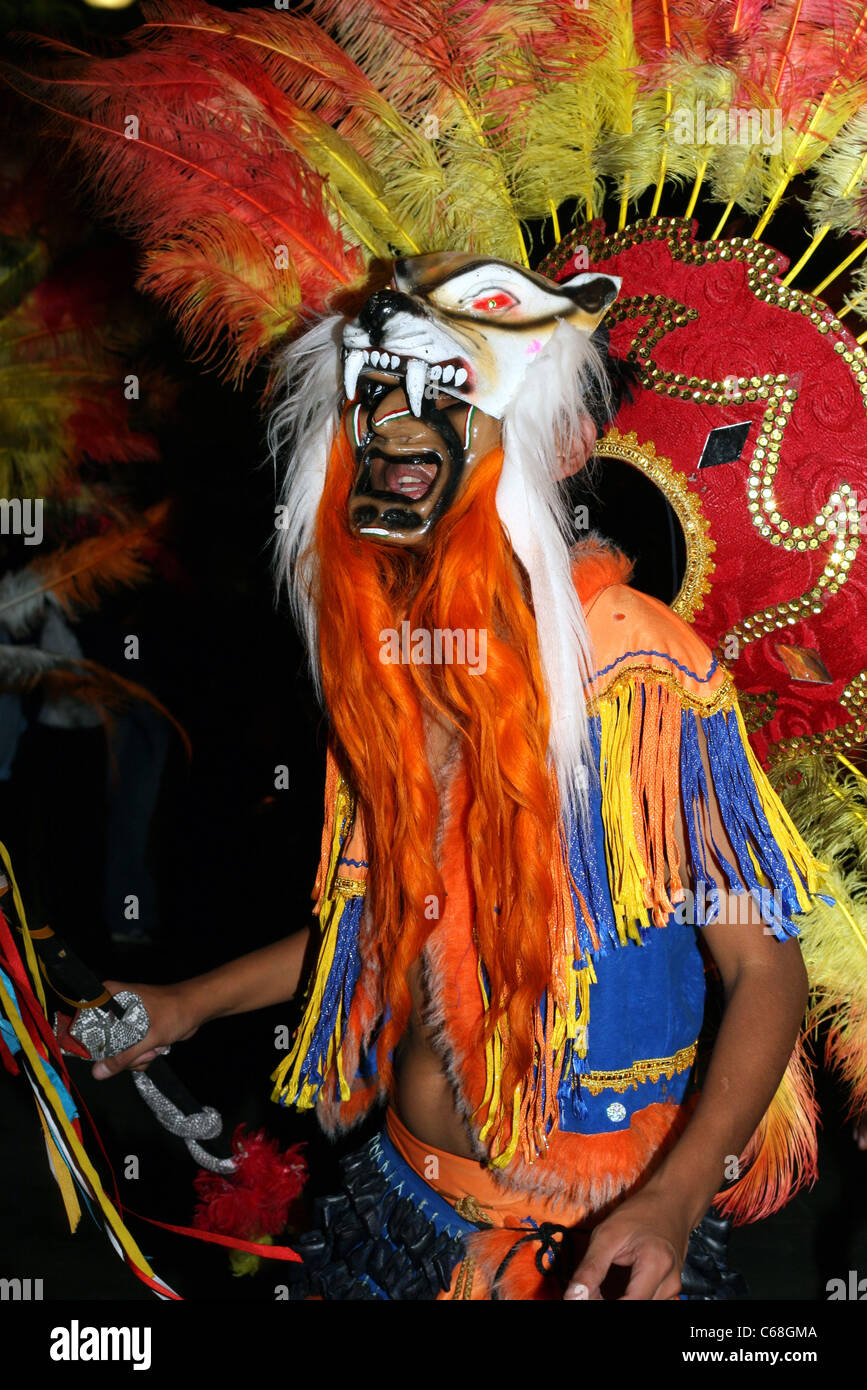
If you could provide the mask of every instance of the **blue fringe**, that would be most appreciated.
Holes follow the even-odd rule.
[[[589,1070],[588,1057],[579,1057],[573,1039],[568,1039],[564,1050],[563,1061],[558,1089],[559,1126],[562,1131],[573,1131],[578,1121],[583,1121],[588,1117],[589,1111],[581,1089],[581,1076]]]
[[[323,996],[322,1005],[309,1048],[300,1072],[301,1084],[314,1084],[318,1090],[324,1083],[323,1066],[326,1060],[330,1041],[336,1028],[339,1005],[342,1001],[344,1023],[348,1017],[361,966],[358,944],[358,936],[364,901],[363,895],[346,899],[338,931],[338,935],[334,956]]]
[[[707,743],[715,793],[725,830],[736,855],[737,868],[729,862],[711,837],[714,855],[724,871],[731,891],[737,894],[750,892],[763,920],[780,940],[800,934],[792,918],[801,911],[796,886],[781,850],[772,833],[763,808],[734,713],[721,711],[700,719]],[[694,874],[697,906],[703,903],[710,886],[716,899],[720,888],[707,869],[707,849],[698,816],[699,806],[708,802],[708,788],[698,740],[698,720],[693,710],[682,711],[681,742],[681,781]],[[764,876],[769,880],[769,888],[760,882],[747,849],[752,848]],[[707,921],[697,921],[695,925],[704,926]]]
[[[619,944],[608,881],[601,810],[601,786],[596,772],[595,783],[590,789],[591,823],[582,818],[573,818],[568,833],[568,852],[571,874],[586,903],[600,942],[600,948],[595,950],[575,893],[571,890],[578,940],[584,959],[606,955],[606,940],[610,940],[615,946]],[[601,758],[601,722],[598,715],[588,721],[591,742],[597,769]]]

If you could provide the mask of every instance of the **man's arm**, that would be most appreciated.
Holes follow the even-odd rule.
[[[807,1002],[807,976],[797,939],[781,942],[767,931],[757,914],[749,924],[737,924],[738,901],[731,894],[728,926],[724,921],[704,930],[704,935],[719,968],[725,991],[725,1012],[713,1049],[702,1093],[686,1131],[650,1181],[658,1190],[678,1193],[691,1229],[702,1219],[712,1198],[723,1187],[726,1161],[741,1154],[771,1102],[793,1050]]]
[[[718,966],[725,990],[725,1009],[700,1099],[682,1136],[646,1184],[596,1227],[584,1258],[575,1272],[565,1298],[596,1298],[612,1263],[632,1268],[624,1299],[669,1299],[677,1296],[689,1235],[723,1184],[726,1158],[741,1153],[773,1098],[794,1046],[807,999],[807,979],[797,940],[778,941],[766,928],[751,898],[749,922],[740,922],[740,897],[721,891],[726,879],[719,864],[710,866],[721,888],[719,920],[704,930],[704,937]],[[712,797],[709,821],[717,847],[732,863],[737,860]],[[689,866],[682,814],[677,828],[682,863]],[[703,747],[709,791],[713,786]]]
[[[141,996],[150,1019],[150,1030],[139,1044],[93,1067],[94,1078],[104,1079],[126,1069],[142,1069],[170,1044],[191,1037],[202,1024],[216,1018],[255,1010],[292,999],[297,993],[310,940],[310,928],[306,929],[192,979],[168,986],[132,985],[106,980],[105,987],[113,994],[122,989],[131,989]]]
[[[736,898],[721,898],[721,917],[731,901],[728,922],[704,930],[720,969],[726,990],[726,1006],[701,1097],[683,1135],[642,1189],[595,1229],[585,1258],[574,1274],[566,1298],[596,1297],[612,1263],[632,1267],[624,1299],[669,1299],[677,1296],[690,1231],[697,1225],[723,1184],[726,1158],[740,1154],[770,1103],[790,1056],[803,1015],[807,994],[806,974],[797,941],[782,943],[765,934],[760,920],[738,926]],[[588,1293],[574,1292],[582,1284]]]

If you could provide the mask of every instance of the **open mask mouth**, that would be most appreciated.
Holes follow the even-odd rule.
[[[414,390],[412,360],[403,376],[400,369],[406,362],[380,349],[367,349],[367,356],[378,355],[378,362],[368,361],[356,380],[358,403],[347,411],[345,428],[354,447],[357,471],[349,500],[348,519],[351,530],[357,535],[418,549],[425,546],[434,524],[453,500],[464,467],[473,411],[451,394],[438,402],[435,391],[424,389],[412,408],[409,391]],[[424,370],[422,381],[437,380]]]
[[[437,448],[436,432],[426,429],[424,422],[418,422],[418,431],[428,437],[399,445],[382,438],[373,437],[358,458],[358,472],[349,503],[349,526],[358,534],[398,544],[420,544],[452,497],[459,476],[450,450],[444,442]]]
[[[386,494],[405,498],[413,502],[419,502],[429,495],[433,487],[443,460],[435,451],[424,451],[396,456],[391,456],[374,449],[369,456],[370,480],[373,491],[379,494]]]

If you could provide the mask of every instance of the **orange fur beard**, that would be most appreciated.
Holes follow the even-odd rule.
[[[437,522],[428,551],[418,555],[353,536],[347,523],[348,504],[356,473],[356,457],[341,427],[333,446],[317,520],[319,649],[325,703],[336,739],[338,761],[357,795],[370,859],[367,920],[371,939],[361,942],[365,968],[377,967],[390,1011],[378,1049],[381,1080],[389,1086],[392,1051],[405,1030],[412,1002],[406,977],[443,909],[445,891],[435,855],[439,816],[438,794],[426,754],[423,709],[427,701],[458,731],[473,801],[469,819],[471,883],[476,939],[487,975],[491,1004],[482,1029],[488,1035],[504,1015],[507,1021],[503,1092],[510,1095],[533,1064],[535,1007],[551,981],[552,953],[548,922],[554,897],[551,855],[559,821],[556,791],[547,760],[549,717],[533,617],[511,546],[496,511],[495,496],[504,456],[498,447],[474,465],[448,512]],[[469,665],[384,664],[382,633],[408,620],[413,630],[470,629],[487,632],[487,670],[474,675]]]

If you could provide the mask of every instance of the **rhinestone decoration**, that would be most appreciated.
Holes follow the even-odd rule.
[[[131,991],[119,991],[113,998],[123,1009],[122,1017],[118,1017],[109,1008],[93,1007],[81,1010],[69,1031],[71,1036],[83,1045],[94,1060],[103,1060],[124,1051],[140,1042],[147,1035],[150,1025],[150,1020],[141,996]]]
[[[863,740],[867,731],[867,671],[862,671],[845,687],[840,697],[840,703],[852,716],[853,722],[836,728],[794,738],[780,740],[772,745],[770,751],[770,763],[775,764],[800,758],[809,752],[820,753],[841,752],[856,746]]]
[[[606,1114],[609,1120],[615,1123],[621,1122],[626,1116],[626,1107],[620,1102],[613,1102],[606,1108]]]
[[[183,1138],[191,1155],[200,1166],[228,1176],[236,1171],[237,1163],[233,1157],[219,1158],[211,1154],[201,1146],[199,1140],[211,1140],[222,1133],[222,1117],[214,1107],[206,1106],[200,1111],[187,1115],[163,1094],[144,1071],[133,1071],[131,1075],[137,1091],[162,1126],[169,1132]]]

